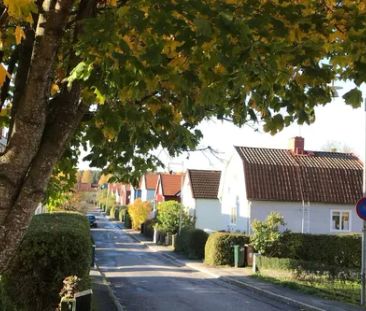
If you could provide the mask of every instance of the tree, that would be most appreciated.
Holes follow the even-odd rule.
[[[157,224],[159,229],[164,231],[168,233],[174,234],[178,233],[179,229],[186,228],[193,228],[193,223],[191,218],[184,209],[183,205],[181,203],[174,201],[166,201],[159,203],[157,209],[158,213],[157,214]]]
[[[10,128],[6,149],[0,156],[0,272],[7,267],[38,203],[43,199],[50,179],[60,162],[75,164],[81,144],[87,150],[88,142],[92,152],[86,157],[94,167],[98,167],[120,179],[135,181],[145,171],[154,167],[160,161],[149,151],[160,146],[167,149],[171,155],[194,148],[202,135],[195,127],[202,120],[209,117],[230,118],[239,126],[249,120],[262,121],[265,130],[274,133],[293,122],[310,123],[314,121],[314,106],[330,102],[333,92],[331,81],[335,79],[352,79],[357,86],[343,96],[345,101],[355,107],[360,105],[362,98],[358,86],[365,81],[366,69],[363,53],[366,43],[363,32],[366,17],[364,0],[336,0],[260,1],[244,0],[165,1],[139,0],[2,0],[0,4],[1,49],[0,82],[0,122]]]
[[[254,220],[252,224],[252,228],[253,234],[251,242],[256,250],[261,254],[266,255],[270,255],[271,248],[279,240],[281,236],[280,227],[285,225],[284,218],[279,213],[275,212],[271,212],[267,217],[265,221]]]
[[[81,183],[87,183],[91,184],[93,181],[93,174],[91,170],[84,170],[81,177]]]
[[[150,202],[146,201],[143,201],[139,198],[132,203],[128,205],[128,214],[130,215],[132,223],[132,228],[137,230],[140,229],[141,225],[142,224],[147,220],[152,210]]]

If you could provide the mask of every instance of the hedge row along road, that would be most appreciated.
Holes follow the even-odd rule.
[[[145,310],[174,311],[187,310],[243,310],[247,311],[256,310],[299,310],[297,309],[259,296],[247,290],[230,285],[220,280],[211,278],[204,274],[179,265],[166,259],[163,255],[153,252],[123,232],[116,224],[109,221],[96,211],[98,228],[91,230],[96,246],[96,261],[101,271],[105,274],[113,289],[120,303],[128,309],[136,311]]]

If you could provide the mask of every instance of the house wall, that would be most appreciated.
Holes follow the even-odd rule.
[[[222,173],[220,182],[219,197],[221,204],[221,221],[224,228],[222,229],[233,231],[240,231],[249,232],[249,225],[250,211],[246,195],[244,176],[243,163],[239,155],[235,151],[228,162]],[[235,208],[237,212],[237,219],[236,223],[231,223],[231,218],[232,208]]]
[[[221,210],[221,205],[219,199],[196,199],[195,206],[195,217],[196,221],[195,223],[195,227],[206,231],[210,231],[227,230],[227,223],[224,221],[226,217],[222,217]]]
[[[189,179],[188,174],[187,174],[184,179],[184,181],[181,192],[181,202],[190,216],[194,216],[195,214],[195,208],[196,208],[195,204],[196,202],[194,198],[193,197]]]
[[[255,219],[263,221],[268,216],[270,212],[278,212],[283,216],[286,223],[286,228],[294,232],[302,232],[302,224],[303,214],[304,214],[304,233],[321,234],[334,234],[339,232],[331,231],[331,210],[345,210],[350,211],[350,232],[361,232],[362,228],[362,222],[357,215],[353,205],[330,204],[320,203],[305,203],[305,208],[304,213],[302,206],[302,202],[287,202],[265,201],[251,201],[249,204],[251,211],[251,222]]]

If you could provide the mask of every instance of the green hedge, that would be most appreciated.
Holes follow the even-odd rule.
[[[193,229],[183,228],[180,234],[177,234],[176,242],[175,247],[175,251],[184,253],[188,258],[193,259],[203,259],[205,251],[205,245],[208,238],[208,234],[202,230],[198,229]]]
[[[208,239],[205,246],[205,263],[216,266],[217,265],[233,265],[234,263],[233,246],[236,245],[245,246],[243,245],[249,243],[249,237],[243,234],[237,233],[220,232],[216,232],[209,235]]]
[[[153,238],[154,232],[154,227],[157,222],[156,219],[150,219],[146,221],[145,221],[143,225],[143,235],[151,239]]]
[[[64,277],[75,274],[81,278],[80,290],[90,287],[89,276],[89,271],[91,263],[91,254],[92,246],[88,221],[85,216],[75,213],[55,213],[34,216],[16,255],[10,266],[9,270],[2,276],[2,290],[5,300],[9,301],[17,311],[42,311],[55,310],[60,298],[59,293],[63,285]],[[5,310],[12,310],[3,308]]]
[[[360,268],[361,264],[361,235],[319,235],[295,233],[285,233],[273,247],[271,253],[273,257],[294,259],[317,262],[330,266],[338,266],[348,268]]]
[[[127,229],[131,229],[132,227],[132,221],[130,216],[127,210],[126,209],[124,220],[124,227]]]

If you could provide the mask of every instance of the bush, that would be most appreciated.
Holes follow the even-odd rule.
[[[177,234],[176,242],[175,247],[175,251],[184,253],[189,259],[203,259],[205,251],[205,245],[208,238],[208,234],[201,229],[197,229],[183,228],[180,234]]]
[[[115,220],[119,220],[119,213],[121,208],[122,207],[118,206],[115,208],[115,212],[113,216],[113,217]]]
[[[129,229],[133,228],[132,227],[132,223],[131,218],[128,212],[128,209],[125,214],[124,228]]]
[[[154,219],[149,219],[151,220],[146,220],[144,223],[144,228],[143,232],[144,236],[148,237],[148,238],[152,239],[154,234],[154,227],[156,223],[156,220]]]
[[[319,235],[295,233],[285,233],[278,242],[273,245],[271,252],[273,257],[297,259],[299,260],[308,261],[319,262],[329,266],[338,266],[346,268],[361,268],[361,235]]]
[[[193,223],[190,217],[184,210],[183,205],[175,201],[166,201],[158,204],[157,210],[157,221],[159,230],[167,231],[165,232],[175,235],[178,231],[180,225],[182,229],[183,228],[189,227],[193,228]]]
[[[233,246],[236,245],[244,246],[245,244],[249,243],[249,237],[243,234],[237,233],[220,232],[216,232],[209,235],[208,239],[205,246],[205,263],[216,266],[219,265],[233,265],[234,263]]]
[[[32,311],[42,311],[55,310],[59,300],[59,292],[63,285],[64,277],[71,275],[76,275],[82,279],[79,289],[83,290],[89,287],[89,271],[91,263],[91,256],[92,246],[88,221],[85,216],[75,213],[55,213],[34,216],[15,257],[11,263],[8,271],[2,276],[3,292],[7,300],[11,302],[16,310],[29,310],[30,305]]]
[[[124,222],[125,222],[125,218],[127,211],[127,206],[121,206],[119,210],[119,214],[118,217],[119,221]]]
[[[128,206],[128,212],[131,218],[132,224],[132,228],[136,230],[139,230],[142,223],[144,223],[148,218],[150,214],[152,209],[150,203],[151,202],[143,201],[140,199],[136,199],[133,203]]]
[[[268,216],[265,221],[254,220],[252,224],[253,235],[251,239],[251,243],[254,247],[260,254],[271,255],[271,250],[273,250],[272,246],[275,245],[282,235],[279,229],[281,226],[285,225],[284,219],[280,214],[275,212],[271,212]]]

